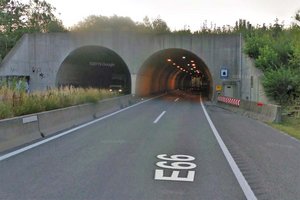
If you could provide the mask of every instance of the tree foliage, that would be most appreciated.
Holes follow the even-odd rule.
[[[27,4],[20,3],[18,0],[0,0],[0,59],[4,57],[16,43],[24,33],[43,32],[57,32],[66,31],[61,22],[55,15],[55,8],[45,1],[43,0],[32,0]]]
[[[290,102],[291,99],[295,98],[295,94],[296,96],[299,91],[300,87],[299,81],[300,81],[299,73],[297,73],[294,69],[288,68],[281,68],[277,69],[272,69],[266,72],[265,71],[265,75],[263,79],[263,85],[268,96],[273,98],[274,100],[283,105],[285,105]]]
[[[152,21],[147,17],[144,18],[143,23],[139,23],[135,22],[131,19],[128,17],[123,17],[117,16],[115,15],[110,17],[104,16],[98,15],[100,16],[92,15],[91,15],[71,28],[71,31],[78,32],[88,32],[111,31],[128,31],[148,33],[169,33],[170,29],[165,21],[159,18],[159,17],[155,19]]]
[[[245,33],[245,53],[255,60],[255,65],[263,71],[265,75],[263,80],[263,84],[267,95],[282,104],[286,104],[289,102],[291,90],[294,93],[293,98],[300,96],[300,31],[300,27],[296,24],[291,25],[290,27],[286,28],[276,20],[274,24],[267,27],[258,27]],[[299,19],[299,10],[295,17],[295,19]]]
[[[80,32],[95,32],[108,30],[111,31],[127,31],[131,30],[135,28],[135,23],[128,17],[119,17],[115,15],[111,17],[91,15],[84,20],[78,23],[78,24],[71,28],[71,31]]]

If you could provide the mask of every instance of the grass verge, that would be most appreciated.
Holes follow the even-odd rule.
[[[284,116],[281,123],[272,123],[268,124],[275,128],[286,133],[291,136],[300,140],[300,119],[298,118],[288,117]]]
[[[114,93],[107,90],[91,88],[86,89],[80,88],[64,87],[66,88],[54,89],[42,92],[37,92],[28,94],[7,88],[0,88],[0,119],[2,119],[24,115],[30,114],[62,108],[81,104],[88,103],[95,103],[103,99],[114,97],[119,95],[116,93]]]

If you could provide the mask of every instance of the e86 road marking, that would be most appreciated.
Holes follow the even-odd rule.
[[[157,166],[163,169],[156,169],[154,178],[155,180],[174,181],[179,181],[192,182],[194,181],[195,173],[195,171],[191,170],[197,167],[196,163],[190,162],[195,160],[195,158],[191,156],[187,155],[171,155],[169,158],[167,154],[161,154],[157,156],[158,159],[163,160],[156,163],[156,167]],[[167,176],[164,172],[167,170],[172,170],[171,176]],[[183,173],[187,171],[187,174]]]

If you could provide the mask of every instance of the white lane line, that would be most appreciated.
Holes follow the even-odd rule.
[[[221,138],[210,117],[208,114],[204,105],[202,102],[201,98],[200,97],[200,102],[203,110],[205,114],[207,121],[208,121],[211,128],[227,160],[237,180],[245,195],[248,200],[257,200],[257,199],[254,193],[243,175],[240,170],[229,151],[225,144]]]
[[[176,102],[181,98],[178,98],[173,101]]]
[[[155,124],[161,119],[166,112],[167,111],[163,111],[153,122]]]
[[[165,95],[167,94],[163,94],[153,98],[151,98],[147,100],[142,101],[133,105],[117,111],[102,117],[87,123],[71,129],[67,131],[63,132],[59,134],[43,140],[38,142],[22,148],[9,153],[4,155],[0,156],[0,162],[4,160],[14,156],[22,153],[26,151],[34,148],[41,145],[46,143],[64,136],[78,130],[93,124],[103,120],[110,117],[127,110],[134,107],[160,97]]]

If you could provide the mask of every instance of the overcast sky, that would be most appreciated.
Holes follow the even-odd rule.
[[[111,16],[115,14],[119,16],[127,16],[136,21],[142,22],[143,18],[147,15],[150,19],[154,19],[159,16],[166,21],[170,28],[173,30],[183,29],[185,25],[190,27],[193,30],[198,30],[202,25],[205,20],[207,20],[208,24],[217,24],[218,26],[227,25],[234,25],[238,19],[245,19],[251,22],[253,25],[267,23],[273,23],[277,17],[280,21],[285,21],[285,24],[290,24],[294,15],[300,8],[300,0],[85,0],[81,1],[73,0],[45,0],[57,8],[57,12],[61,13],[59,17],[67,27],[71,26],[82,20],[86,17],[93,14],[98,15]]]

